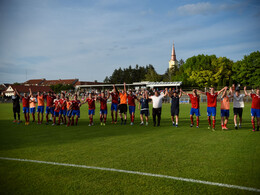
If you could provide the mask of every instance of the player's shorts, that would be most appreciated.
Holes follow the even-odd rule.
[[[221,109],[221,117],[229,117],[229,110],[225,110]]]
[[[191,108],[190,115],[194,115],[194,113],[197,117],[200,116],[200,109],[199,108],[195,109],[197,108]]]
[[[54,116],[57,117],[59,116],[59,111],[54,111]]]
[[[88,112],[89,115],[95,115],[95,109],[89,109]]]
[[[69,119],[72,115],[73,110],[68,110],[67,112],[67,116]]]
[[[149,110],[141,110],[140,113],[141,115],[145,115],[146,117],[149,116]]]
[[[135,106],[129,106],[129,111],[130,115],[133,113],[135,113]]]
[[[118,109],[118,104],[112,103],[111,106],[111,111],[114,111],[112,110],[117,111]]]
[[[79,119],[80,117],[80,110],[72,110],[72,116],[73,116],[77,115]]]
[[[13,107],[13,113],[20,113],[20,105],[18,106]]]
[[[103,114],[107,114],[107,109],[100,109],[100,114],[105,115]]]
[[[31,113],[29,111],[29,107],[23,107],[23,113]]]
[[[243,109],[244,108],[233,108],[234,115],[239,115],[239,117],[242,117]]]
[[[67,110],[63,109],[65,110],[61,110],[60,109],[59,114],[62,115],[66,116]]]
[[[46,114],[50,114],[48,113],[54,114],[54,107],[52,107],[46,106]]]
[[[207,107],[207,116],[212,116],[210,115],[215,116],[216,116],[216,107]]]
[[[38,106],[37,108],[37,112],[42,113],[44,113],[44,106]]]
[[[179,116],[179,108],[177,108],[171,107],[171,116],[176,116],[174,115]]]
[[[123,113],[127,113],[127,104],[120,104],[119,112],[122,114]]]
[[[251,108],[251,115],[252,117],[256,117],[259,118],[260,116],[260,109],[257,109]]]
[[[30,112],[33,113],[37,112],[36,111],[36,107],[32,107],[34,108],[30,108]]]

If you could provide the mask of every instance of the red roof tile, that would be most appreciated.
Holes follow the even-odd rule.
[[[46,80],[41,84],[47,86],[60,84],[67,85],[74,85],[77,81],[78,83],[78,79],[61,79],[57,80]]]
[[[46,80],[44,79],[33,79],[29,80],[23,83],[26,85],[40,85]]]
[[[25,93],[23,92],[27,93],[29,92],[29,88],[31,88],[33,94],[34,93],[35,93],[39,91],[43,92],[46,91],[44,92],[52,91],[52,89],[48,86],[32,86],[16,85],[11,85],[12,89],[16,89],[19,93]]]

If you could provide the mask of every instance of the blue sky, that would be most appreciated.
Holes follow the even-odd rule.
[[[186,59],[195,55],[202,54],[225,56],[235,61],[239,60],[254,51],[260,50],[260,2],[256,0],[241,1],[237,0],[216,1],[166,0],[162,1],[150,0],[38,0],[0,0],[0,83],[7,82],[25,82],[27,73],[27,79],[43,78],[54,79],[78,78],[84,81],[103,80],[106,76],[110,76],[115,68],[133,66],[137,64],[141,66],[152,64],[158,73],[164,73],[168,67],[173,40],[175,44],[177,59]]]

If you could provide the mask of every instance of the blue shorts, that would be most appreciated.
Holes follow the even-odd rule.
[[[73,116],[77,115],[79,119],[80,115],[80,110],[72,110],[72,116]]]
[[[91,115],[95,115],[95,109],[90,109],[92,110],[88,110],[88,114]]]
[[[72,116],[72,111],[74,110],[68,110],[67,113],[67,117],[71,118],[70,117]]]
[[[46,114],[50,114],[48,113],[54,114],[54,107],[50,107],[46,106]]]
[[[37,112],[36,111],[36,107],[32,107],[34,108],[30,108],[30,112],[33,113]]]
[[[252,117],[256,117],[259,118],[260,116],[260,109],[257,109],[251,108],[251,115]]]
[[[29,107],[23,107],[23,113],[31,113],[29,111]]]
[[[44,106],[38,106],[37,108],[37,112],[42,113],[44,113]]]
[[[116,112],[118,109],[118,104],[112,103],[111,106],[111,111],[115,110]]]
[[[229,117],[229,110],[222,110],[221,108],[221,117]]]
[[[190,115],[194,115],[195,113],[196,116],[200,116],[200,109],[198,108],[199,109],[193,108],[191,108],[190,113]]]
[[[207,107],[207,116],[212,116],[210,115],[215,116],[216,116],[216,107]]]
[[[57,117],[59,116],[59,112],[54,111],[54,116]]]
[[[62,115],[66,116],[67,110],[61,110],[60,109],[59,114]]]
[[[107,109],[103,110],[101,108],[100,113],[100,114],[104,115],[102,114],[107,114]]]
[[[135,113],[135,106],[129,106],[129,111],[130,115],[133,113]]]

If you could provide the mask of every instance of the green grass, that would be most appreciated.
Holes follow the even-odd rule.
[[[228,127],[232,130],[226,131],[220,130],[220,112],[218,107],[217,124],[217,130],[213,132],[207,129],[206,110],[206,104],[201,105],[200,129],[189,127],[190,122],[189,117],[190,105],[182,104],[180,108],[180,119],[178,128],[172,127],[170,119],[170,104],[163,104],[161,127],[153,127],[151,116],[149,127],[139,126],[139,111],[136,111],[136,120],[134,126],[111,125],[109,116],[107,126],[100,126],[97,114],[94,120],[96,126],[88,127],[87,107],[84,105],[81,109],[81,118],[77,127],[72,127],[30,124],[29,126],[12,124],[12,104],[0,104],[0,157],[19,158],[75,164],[112,168],[168,175],[250,187],[260,188],[260,132],[251,132],[250,111],[250,105],[246,104],[244,111],[243,128],[235,131],[233,125],[233,115],[232,111]],[[0,160],[0,194],[7,194],[123,194],[165,194],[255,194],[251,192],[240,190],[172,180],[168,179],[96,170],[21,162]],[[99,107],[95,112],[98,113]]]

